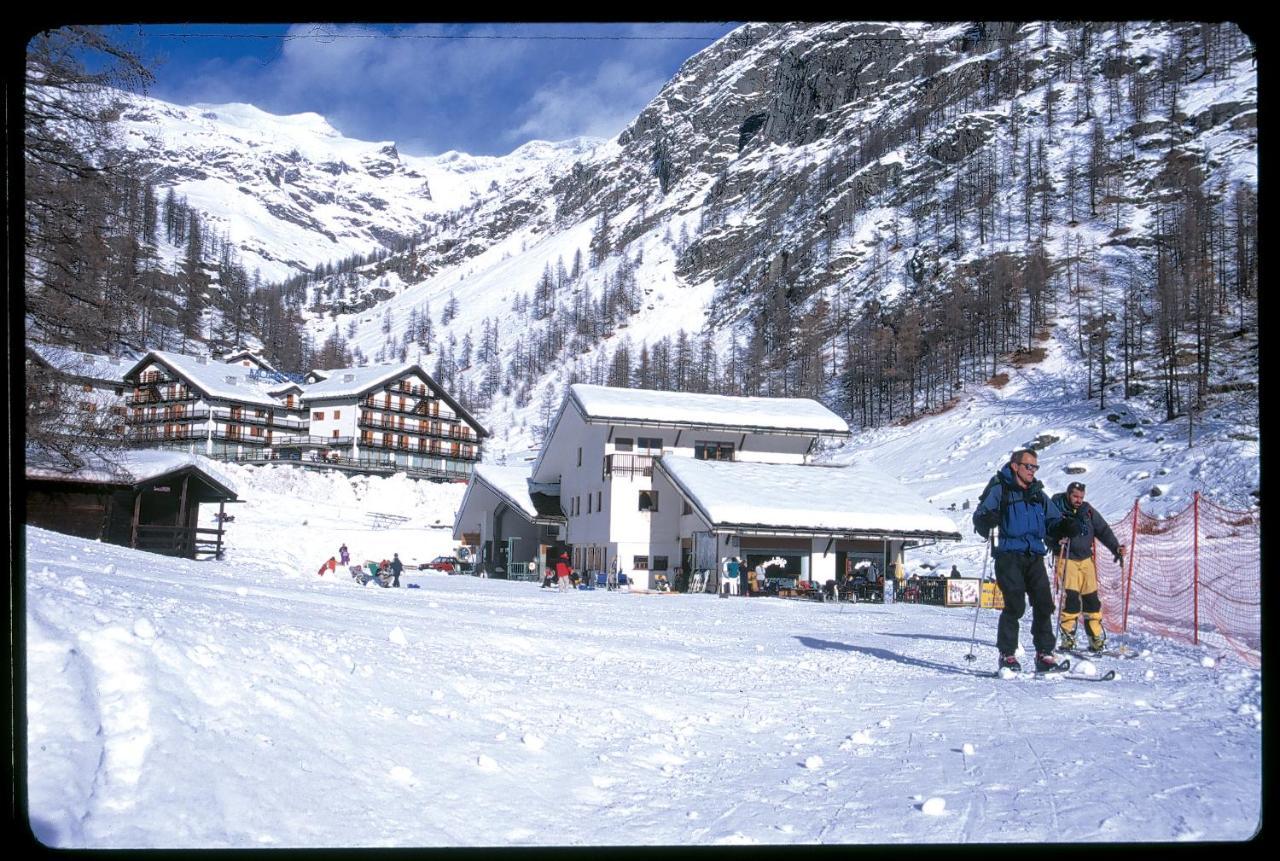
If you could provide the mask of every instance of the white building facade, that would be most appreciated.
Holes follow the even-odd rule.
[[[816,401],[801,399],[753,398],[622,389],[578,384],[571,387],[531,473],[531,480],[541,486],[559,486],[559,504],[566,519],[561,538],[571,549],[573,567],[586,571],[605,571],[615,560],[638,588],[652,588],[660,574],[669,579],[676,568],[701,568],[697,562],[718,559],[732,546],[727,533],[714,548],[704,546],[705,538],[695,544],[691,529],[684,536],[680,525],[689,514],[687,502],[667,483],[655,480],[655,464],[661,459],[804,465],[809,462],[822,438],[849,437],[848,424]],[[765,491],[760,487],[742,486],[743,495]]]

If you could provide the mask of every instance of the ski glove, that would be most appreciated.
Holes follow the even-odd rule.
[[[989,539],[991,530],[997,526],[999,522],[999,515],[995,512],[987,512],[976,514],[973,519],[974,521],[975,531],[985,539]]]
[[[1113,562],[1117,564],[1121,564],[1123,560],[1123,549],[1113,552]]]

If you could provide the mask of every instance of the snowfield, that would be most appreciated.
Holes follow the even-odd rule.
[[[563,845],[1209,841],[1248,839],[1261,823],[1261,677],[1232,656],[1152,638],[1112,635],[1135,657],[1097,659],[1097,670],[1118,669],[1116,682],[1064,677],[993,679],[995,611],[980,611],[975,663],[967,663],[973,610],[913,605],[836,605],[775,599],[593,591],[562,594],[530,584],[410,571],[401,590],[359,586],[345,572],[318,577],[315,568],[345,540],[357,560],[397,552],[412,562],[451,550],[446,523],[462,487],[394,479],[345,480],[285,467],[229,467],[249,502],[234,509],[225,562],[180,561],[28,527],[26,599],[26,748],[30,826],[39,842],[61,848],[425,847]],[[411,514],[404,530],[377,530],[362,522],[368,510]]]

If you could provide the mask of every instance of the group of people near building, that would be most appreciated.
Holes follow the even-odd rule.
[[[999,532],[993,551],[996,582],[1002,593],[1004,605],[997,626],[998,667],[1021,671],[1021,666],[1016,655],[1020,620],[1030,599],[1036,671],[1056,670],[1055,644],[1064,650],[1076,649],[1079,619],[1083,616],[1089,652],[1101,652],[1106,648],[1093,547],[1095,537],[1111,552],[1116,563],[1122,562],[1125,550],[1103,518],[1084,501],[1085,484],[1072,481],[1065,492],[1049,497],[1036,475],[1039,469],[1037,453],[1029,448],[1013,452],[1009,462],[990,478],[972,517],[975,530],[990,543],[992,530]],[[1055,572],[1064,593],[1057,640],[1053,630],[1053,598],[1044,560],[1051,542],[1056,543],[1058,560]]]
[[[319,567],[318,575],[323,577],[326,572],[335,573],[339,564],[348,569],[353,579],[364,585],[371,581],[376,581],[380,586],[400,588],[399,578],[405,567],[396,552],[390,560],[384,558],[380,561],[367,560],[363,565],[351,565],[351,556],[347,545],[343,543],[335,556],[331,556]]]

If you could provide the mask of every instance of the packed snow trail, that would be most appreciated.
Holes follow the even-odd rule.
[[[964,662],[973,616],[966,610],[903,604],[847,607],[784,600],[541,590],[534,584],[409,572],[419,589],[373,589],[310,571],[282,574],[278,563],[190,563],[29,529],[26,611],[30,814],[33,831],[50,846],[108,848],[277,847],[1228,840],[1249,838],[1260,817],[1260,675],[1228,659],[1206,668],[1202,650],[1151,639],[1123,638],[1137,653],[1118,681],[1094,687],[1057,679],[1009,685],[974,673],[995,666],[994,613],[980,619],[976,665]]]

